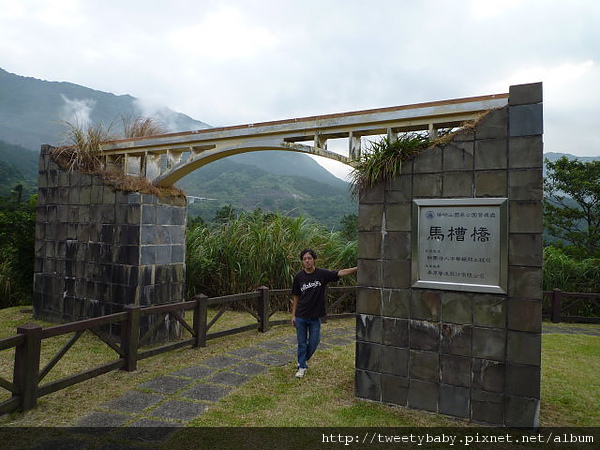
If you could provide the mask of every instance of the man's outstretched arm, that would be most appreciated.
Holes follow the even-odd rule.
[[[342,277],[353,274],[357,272],[357,267],[351,267],[353,268],[348,268],[339,270],[338,273],[338,277]]]

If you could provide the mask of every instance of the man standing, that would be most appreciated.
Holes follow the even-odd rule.
[[[334,281],[338,281],[340,277],[352,274],[357,271],[357,267],[348,268],[337,271],[323,269],[315,267],[316,253],[310,249],[303,249],[299,255],[304,269],[295,275],[292,288],[292,324],[296,327],[297,343],[298,347],[297,352],[298,370],[295,376],[302,379],[308,368],[307,362],[314,353],[320,341],[321,318],[326,315],[325,290],[327,283]]]

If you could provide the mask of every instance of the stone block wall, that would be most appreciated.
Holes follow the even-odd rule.
[[[491,111],[475,128],[458,134],[448,145],[427,150],[404,164],[401,174],[390,183],[362,193],[359,205],[359,240],[356,365],[356,396],[366,399],[440,413],[475,422],[512,427],[530,427],[539,425],[541,340],[542,262],[542,84],[511,86],[507,107]],[[506,294],[484,294],[474,292],[413,288],[411,279],[412,247],[412,204],[416,198],[473,198],[497,197],[508,198],[508,289]]]
[[[34,299],[34,312],[36,317],[59,322],[72,321],[119,312],[128,304],[147,306],[183,301],[185,296],[185,237],[187,214],[185,197],[159,198],[153,195],[120,191],[104,184],[100,177],[63,169],[50,157],[51,146],[44,146],[41,151],[35,248]]]

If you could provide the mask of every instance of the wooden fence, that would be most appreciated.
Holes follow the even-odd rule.
[[[545,309],[544,318],[549,319],[554,323],[567,322],[592,323],[600,323],[600,293],[590,293],[564,292],[559,289],[554,289],[551,291],[543,291],[546,308]],[[581,310],[586,309],[586,316],[582,315]]]
[[[45,328],[35,324],[27,324],[17,328],[17,334],[0,340],[0,351],[14,349],[13,382],[0,377],[0,388],[9,391],[10,398],[0,403],[0,414],[33,409],[37,404],[38,398],[117,369],[132,371],[136,370],[138,361],[159,354],[187,346],[205,347],[208,340],[254,329],[265,333],[273,325],[289,323],[289,319],[281,320],[270,320],[274,313],[283,309],[287,311],[291,290],[270,290],[262,286],[258,291],[221,297],[210,298],[204,295],[196,295],[192,301],[147,307],[126,305],[123,312]],[[115,352],[115,359],[85,371],[53,381],[44,383],[44,379],[81,336],[86,331],[90,331]],[[163,314],[175,319],[190,336],[155,348],[144,349],[144,344],[161,323],[158,319],[154,326],[141,335],[140,322],[143,317]],[[210,333],[211,328],[224,313],[235,304],[256,318],[257,323],[223,331]],[[44,367],[40,369],[40,360],[43,340],[71,333],[71,338],[50,360]],[[339,297],[328,307],[328,318],[332,319],[353,316],[353,313],[330,314],[342,301],[351,299],[356,287],[328,287],[328,294]],[[120,340],[108,338],[100,329],[117,324],[120,329]],[[215,315],[208,321],[208,307],[219,308]],[[192,324],[185,320],[184,311],[192,310]],[[256,310],[248,306],[249,302],[256,304]],[[277,297],[285,299],[277,301]]]

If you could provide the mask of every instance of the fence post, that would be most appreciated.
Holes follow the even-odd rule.
[[[207,296],[203,294],[200,294],[193,297],[196,302],[196,305],[194,309],[193,326],[195,333],[195,338],[194,347],[206,347],[207,335]]]
[[[25,342],[15,348],[15,354],[13,378],[14,384],[19,388],[20,404],[19,410],[24,411],[37,407],[40,356],[41,352],[41,334],[42,328],[40,325],[29,323],[17,328],[17,333],[25,335]]]
[[[124,305],[125,310],[128,314],[122,330],[121,337],[122,342],[121,344],[125,354],[126,362],[124,369],[129,372],[135,371],[137,368],[138,352],[140,333],[140,313],[141,307],[133,304]]]
[[[562,303],[562,293],[560,289],[556,288],[552,292],[552,302],[551,315],[551,319],[553,323],[560,323],[562,319],[561,317]]]
[[[269,288],[265,286],[258,287],[259,295],[257,304],[258,314],[260,319],[259,328],[258,327],[259,332],[266,332],[270,330],[269,321]]]

